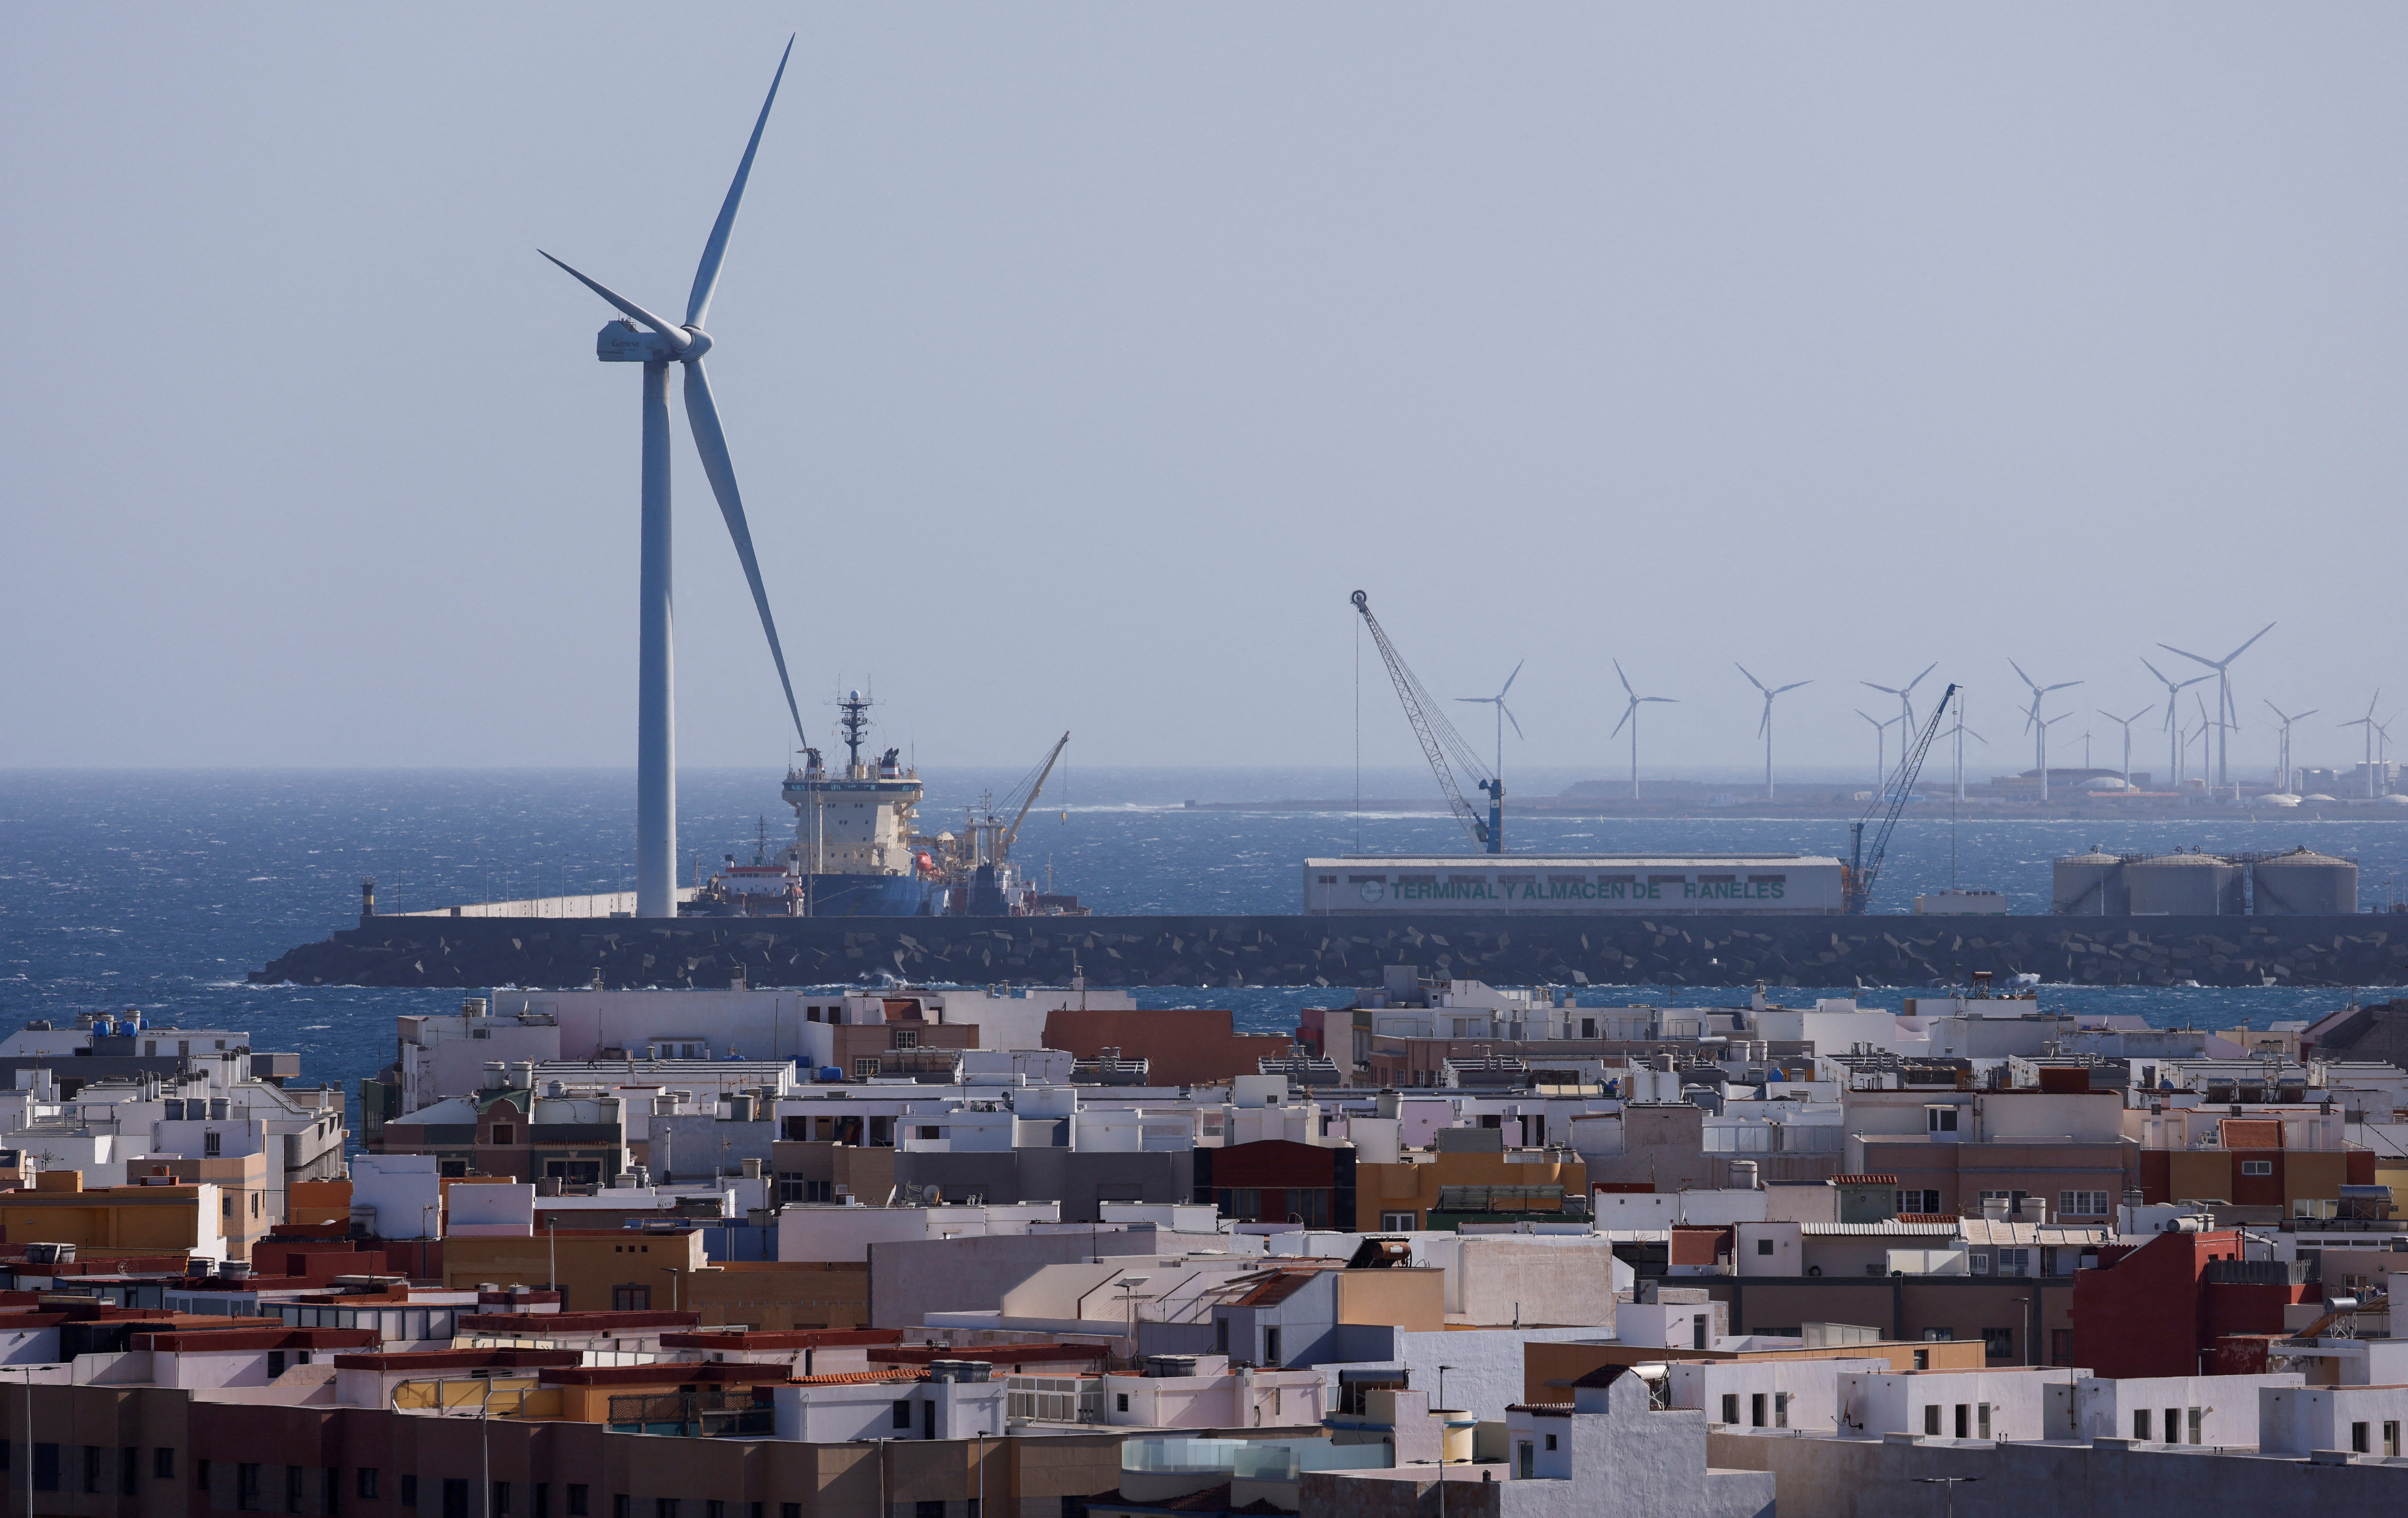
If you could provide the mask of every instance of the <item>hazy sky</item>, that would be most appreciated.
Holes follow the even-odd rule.
[[[1506,763],[1620,769],[1613,656],[1652,694],[1646,756],[1666,766],[1753,763],[1757,703],[1731,662],[1781,682],[1784,760],[1870,765],[1869,680],[1964,680],[1993,770],[2028,764],[2010,655],[2042,680],[2086,680],[2049,710],[2133,709],[2159,695],[2137,657],[2163,639],[2214,655],[2279,620],[2240,666],[2237,761],[2272,762],[2262,697],[2324,710],[2300,730],[2300,763],[2356,760],[2358,736],[2329,725],[2394,686],[2403,439],[2408,13],[2394,6],[1437,6],[1433,5],[9,7],[0,12],[1,267],[15,351],[0,380],[0,765],[628,764],[633,757],[638,372],[592,357],[604,307],[536,255],[540,245],[655,308],[676,310],[781,45],[801,33],[711,313],[713,379],[807,717],[843,682],[875,679],[892,740],[927,763],[1030,763],[1063,727],[1087,764],[1351,763],[1359,586],[1433,691],[1484,695],[1524,658]],[[778,765],[789,744],[772,667],[678,414],[679,718],[687,763]],[[1410,765],[1411,738],[1367,648],[1362,706],[1367,759]]]

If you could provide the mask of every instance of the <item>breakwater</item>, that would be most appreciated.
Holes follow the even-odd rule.
[[[434,987],[526,986],[724,986],[738,976],[753,986],[847,983],[885,974],[927,983],[1065,982],[1077,969],[1105,986],[1373,985],[1387,963],[1500,983],[1829,986],[1956,984],[1976,970],[2075,983],[2347,986],[2408,984],[2408,916],[2143,918],[2023,917],[1504,917],[1400,913],[1372,917],[1202,916],[895,919],[772,918],[632,919],[375,917],[290,951],[250,977],[252,982]]]

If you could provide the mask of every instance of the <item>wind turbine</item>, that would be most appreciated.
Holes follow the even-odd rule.
[[[2293,784],[2291,759],[2291,727],[2294,723],[2315,714],[2319,708],[2297,714],[2286,714],[2270,700],[2264,702],[2282,723],[2279,743],[2281,775],[2278,780],[2278,789],[2289,793]]]
[[[2168,690],[2163,728],[2169,735],[2170,748],[2169,768],[2170,781],[2179,789],[2187,740],[2182,737],[2183,730],[2179,720],[2177,697],[2180,691],[2213,677],[2205,675],[2177,681],[2159,671],[2144,657],[2140,661]]]
[[[1763,695],[1764,703],[1758,736],[1765,740],[1765,799],[1773,800],[1771,719],[1774,699],[1780,695],[1813,682],[1809,680],[1795,682],[1775,688],[1768,688],[1742,666],[1734,666]]]
[[[1955,711],[1956,721],[1950,731],[1954,738],[1956,799],[1960,802],[1964,799],[1963,787],[1963,739],[1969,734],[1986,747],[1986,738],[1966,726],[1964,721],[1964,702],[1960,699]]]
[[[2194,692],[2195,708],[2200,716],[2201,724],[2194,736],[2201,741],[2201,767],[2203,783],[2206,777],[2208,748],[2212,732],[2223,727],[2220,718],[2210,717],[2205,709],[2203,699],[2198,693]]]
[[[1876,772],[1875,794],[1880,796],[1886,788],[1887,772],[1885,766],[1885,735],[1887,726],[1901,720],[1898,718],[1878,720],[1859,709],[1856,712],[1874,728],[1876,735]]]
[[[2057,683],[2043,687],[2035,681],[2010,658],[2011,666],[2032,692],[2032,703],[2027,713],[2026,732],[2033,732],[2037,727],[2036,759],[2041,774],[2042,801],[2048,800],[2048,780],[2045,755],[2045,725],[2042,723],[2039,713],[2045,695],[2080,684],[2080,680]]]
[[[2217,719],[2216,789],[2221,790],[2228,780],[2229,732],[2237,727],[2237,706],[2230,693],[2229,666],[2276,624],[2272,622],[2222,660],[2212,660],[2163,643],[2160,647],[2200,664],[2214,671],[2219,686],[2219,705]]]
[[[2037,714],[2037,702],[2030,721],[2038,735],[2039,771],[2042,784],[2041,800],[2044,803],[2050,799],[2049,772],[2046,755],[2048,732],[2051,726],[2075,714],[2070,711],[2054,718],[2040,718]]]
[[[1498,693],[1492,697],[1455,698],[1459,702],[1473,704],[1490,704],[1495,707],[1497,715],[1497,766],[1494,773],[1502,778],[1501,739],[1502,728],[1507,722],[1512,722],[1518,738],[1524,737],[1516,720],[1505,703],[1505,697],[1525,662],[1517,662],[1515,668]]]
[[[674,917],[677,912],[669,422],[666,395],[669,365],[681,365],[683,396],[694,442],[748,580],[799,739],[804,731],[745,517],[717,408],[701,360],[713,344],[704,328],[734,220],[794,42],[791,37],[700,259],[682,324],[671,324],[547,253],[542,254],[624,314],[601,329],[595,347],[599,361],[641,363],[641,466],[636,916]]]
[[[1628,697],[1626,711],[1610,737],[1619,733],[1626,723],[1630,727],[1630,765],[1631,795],[1634,802],[1639,801],[1638,744],[1639,726],[1636,719],[1641,706],[1649,703],[1677,704],[1677,698],[1638,697],[1616,660],[1612,664]]]
[[[1936,661],[1902,686],[1896,688],[1880,685],[1870,681],[1859,681],[1867,687],[1898,696],[1901,704],[1902,734],[1915,732],[1915,726],[1910,695],[1913,689],[1936,667]]]
[[[2365,769],[2369,800],[2375,796],[2374,760],[2374,737],[2379,724],[2374,722],[2372,714],[2379,701],[2380,692],[2379,687],[2372,698],[2364,717],[2337,724],[2344,728],[2350,726],[2365,727],[2366,748]]]
[[[2128,788],[2131,786],[2130,758],[2131,751],[2131,724],[2155,708],[2153,704],[2138,710],[2128,717],[2120,717],[2102,709],[2096,709],[2100,715],[2118,723],[2122,727],[2123,752],[2122,777]]]

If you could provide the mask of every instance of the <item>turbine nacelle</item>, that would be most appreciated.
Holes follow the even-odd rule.
[[[608,322],[596,336],[596,358],[603,362],[654,362],[691,361],[700,357],[711,348],[711,339],[698,328],[688,326],[676,329],[674,337],[644,329],[629,318]]]

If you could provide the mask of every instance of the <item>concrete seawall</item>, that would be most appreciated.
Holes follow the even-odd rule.
[[[609,986],[724,986],[739,972],[754,986],[848,982],[883,971],[908,980],[964,983],[1066,981],[1076,961],[1094,984],[1112,986],[1354,985],[1377,983],[1381,965],[1403,962],[1501,984],[1915,985],[1959,982],[1974,969],[2100,985],[2408,985],[2408,917],[2061,918],[2057,917],[1492,917],[1398,914],[1338,918],[1226,916],[953,919],[474,919],[377,917],[287,952],[251,977],[255,982],[403,986],[584,986],[598,973]]]

